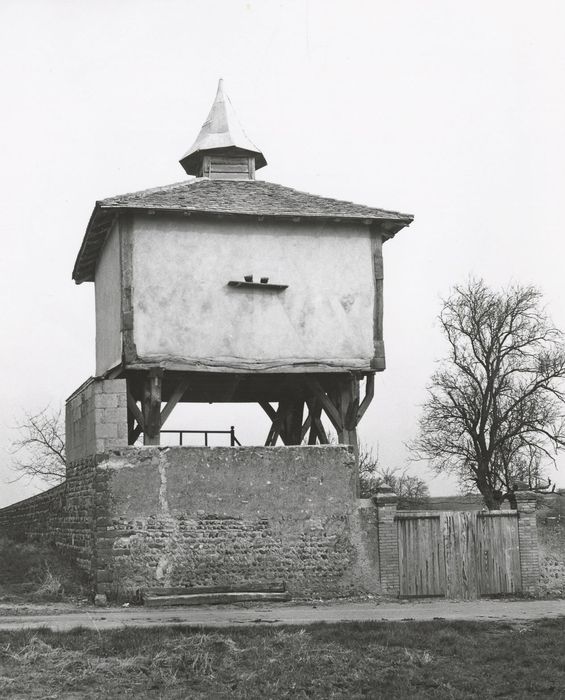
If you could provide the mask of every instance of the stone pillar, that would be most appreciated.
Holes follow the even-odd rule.
[[[519,490],[519,486],[515,485],[515,496],[518,515],[518,526],[522,588],[523,593],[537,594],[540,572],[536,517],[536,494],[527,490]]]
[[[107,450],[127,446],[127,407],[125,379],[105,380],[98,378],[92,378],[84,384],[66,401],[66,445],[67,463],[71,465],[76,462]]]
[[[388,485],[379,486],[373,498],[377,511],[380,581],[382,594],[398,596],[400,591],[400,579],[397,525],[395,519],[398,497]]]

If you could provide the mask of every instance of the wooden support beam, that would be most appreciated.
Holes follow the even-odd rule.
[[[276,420],[277,416],[277,412],[268,402],[260,401],[259,404],[263,409],[267,415],[270,419],[272,421]]]
[[[243,377],[240,375],[235,375],[231,380],[226,388],[224,396],[223,401],[230,402],[234,397]]]
[[[342,430],[338,432],[338,442],[352,446],[355,454],[356,468],[356,494],[359,498],[360,492],[358,473],[358,444],[356,428],[357,424],[357,416],[359,409],[359,381],[355,376],[340,377],[335,388],[335,401],[342,417]]]
[[[310,390],[319,401],[323,409],[327,415],[338,434],[343,430],[343,419],[338,409],[324,390],[317,379],[313,377],[305,377],[305,382]]]
[[[359,423],[373,399],[374,395],[374,383],[375,377],[373,373],[367,375],[366,379],[365,396],[359,407],[357,414],[357,423]]]
[[[265,444],[265,446],[275,446],[278,438],[280,435],[280,429],[281,419],[279,418],[277,414],[271,425]]]
[[[287,399],[279,403],[279,412],[281,420],[281,425],[280,434],[285,445],[299,445],[303,439],[301,438],[304,407],[304,401],[301,399]]]
[[[321,420],[321,414],[322,408],[318,398],[312,398],[307,400],[307,404],[309,411],[309,417],[311,420],[311,424],[308,442],[309,445],[315,445],[317,440],[322,444],[328,444],[329,442],[327,435]]]
[[[132,412],[128,408],[127,413],[127,421],[128,441],[128,445],[132,445],[135,441],[133,439],[133,435],[135,428],[135,418]]]
[[[143,423],[144,445],[160,445],[161,411],[161,398],[163,369],[156,367],[150,369],[147,373],[144,386],[143,407]]]
[[[131,437],[132,438],[128,439],[128,443],[131,445],[135,444],[135,443],[141,434],[142,433],[142,429],[140,425],[138,424],[134,429],[132,432]]]
[[[310,429],[311,430],[312,423],[312,419],[310,415],[308,415],[305,421],[302,426],[301,433],[301,438],[300,442],[302,443],[302,442],[306,436],[306,435]]]
[[[343,422],[345,430],[355,430],[357,426],[358,422],[359,400],[358,384],[356,380],[354,380],[357,387],[357,395],[350,396],[348,391],[347,394],[347,408],[346,408]]]
[[[280,422],[278,411],[273,408],[270,403],[261,401],[259,404],[263,409],[272,422],[265,442],[265,446],[274,446],[279,436]]]
[[[337,436],[340,443],[357,446],[356,428],[357,426],[357,416],[359,408],[359,381],[353,377],[346,377],[339,381],[336,393],[337,395],[336,403],[339,409],[342,419],[342,429]]]
[[[131,390],[131,378],[126,376],[126,389],[127,411],[128,437],[128,445],[133,445],[137,440],[143,429],[143,415]]]
[[[187,377],[183,377],[173,392],[169,400],[160,414],[160,423],[159,428],[161,428],[185,393],[189,386],[191,380]]]
[[[285,445],[296,445],[301,443],[302,439],[302,422],[304,402],[300,399],[296,400],[286,400],[279,402],[277,411],[267,402],[259,402],[262,408],[272,421],[272,425],[269,431],[265,445],[272,446],[276,444],[276,441],[279,435]]]
[[[332,421],[337,433],[338,444],[349,444],[357,447],[357,438],[356,433],[357,419],[357,415],[359,408],[359,380],[355,377],[351,375],[342,375],[336,378],[328,392],[328,397],[331,403],[335,408],[339,415],[339,423]]]
[[[127,392],[127,406],[129,411],[143,430],[144,422],[144,418],[142,413],[138,407],[136,402],[128,387]]]
[[[308,398],[306,401],[306,405],[309,413],[308,418],[310,421],[310,428],[308,438],[308,445],[315,445],[317,441],[318,435],[317,428],[315,424],[314,417],[320,405],[316,398]]]
[[[268,402],[260,402],[260,405],[272,421],[266,441],[264,446],[275,446],[278,438],[281,435],[282,413],[280,405],[276,411]]]
[[[265,442],[265,446],[275,446],[278,438],[279,437],[279,433],[274,424],[272,424]]]
[[[374,366],[378,369],[384,369],[384,364],[385,360],[384,355],[383,328],[383,283],[384,273],[382,248],[383,242],[383,238],[380,231],[374,230],[371,233],[372,254],[373,260],[374,290],[375,290],[373,313],[373,338],[374,356],[373,360]]]
[[[329,440],[321,419],[319,415],[314,417],[313,422],[316,429],[318,439],[321,444],[329,444]]]

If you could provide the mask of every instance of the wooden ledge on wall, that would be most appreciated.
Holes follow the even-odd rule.
[[[230,280],[226,285],[234,288],[253,289],[260,289],[272,291],[282,291],[288,288],[288,285],[268,283],[240,281]]]

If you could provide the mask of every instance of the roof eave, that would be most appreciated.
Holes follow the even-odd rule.
[[[385,212],[381,215],[353,215],[344,213],[320,214],[303,212],[299,213],[290,211],[277,213],[269,213],[258,211],[241,211],[217,210],[169,206],[148,206],[136,204],[130,205],[105,205],[101,202],[97,202],[100,211],[107,212],[113,211],[117,213],[121,211],[154,212],[176,212],[188,215],[198,215],[216,217],[236,217],[270,219],[308,219],[326,221],[337,223],[342,222],[364,222],[368,225],[372,223],[387,222],[400,225],[400,229],[410,225],[414,219],[413,215],[396,212]]]
[[[99,245],[99,238],[105,238],[116,216],[123,212],[144,212],[181,213],[189,216],[222,217],[231,217],[247,219],[326,221],[334,223],[347,222],[361,222],[367,225],[377,224],[384,225],[384,234],[387,239],[393,237],[401,230],[411,224],[414,219],[413,215],[406,215],[395,212],[393,216],[363,216],[339,215],[325,215],[302,213],[276,213],[214,211],[199,209],[191,209],[176,207],[119,206],[105,205],[101,201],[97,201],[90,218],[73,270],[72,277],[76,284],[94,281],[96,263],[103,245]],[[88,252],[89,245],[95,249],[93,253]]]
[[[73,269],[72,278],[76,284],[80,284],[84,282],[94,281],[94,271],[99,254],[102,247],[99,243],[100,238],[105,239],[115,217],[119,212],[116,208],[104,207],[99,200],[95,204],[88,224]],[[92,252],[89,251],[89,247],[93,248]],[[89,269],[86,272],[85,267]]]

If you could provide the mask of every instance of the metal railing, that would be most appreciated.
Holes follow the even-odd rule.
[[[224,434],[230,436],[230,446],[241,446],[241,444],[235,435],[235,431],[234,426],[230,426],[230,430],[160,430],[161,434],[179,434],[179,446],[183,446],[183,435],[188,434],[204,434],[204,445],[209,446],[208,434]]]

